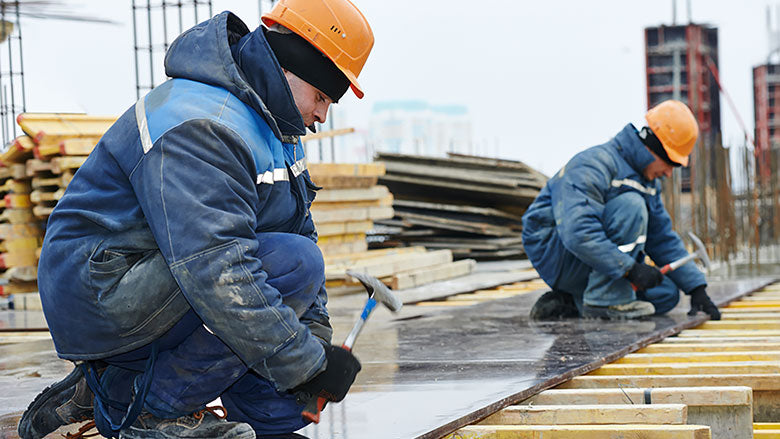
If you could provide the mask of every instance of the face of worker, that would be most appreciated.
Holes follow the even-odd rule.
[[[305,126],[311,126],[314,122],[325,123],[328,108],[333,102],[327,95],[308,83],[287,70],[283,70],[293,96],[297,107],[302,117]]]
[[[671,177],[674,166],[669,164],[654,153],[648,149],[655,159],[655,160],[646,167],[643,171],[644,177],[648,180],[653,180],[659,177]]]

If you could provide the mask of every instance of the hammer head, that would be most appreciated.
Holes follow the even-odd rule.
[[[701,240],[694,234],[689,231],[688,234],[689,237],[693,243],[695,248],[694,254],[698,257],[706,269],[710,269],[710,261],[705,247]]]
[[[358,280],[365,288],[369,297],[384,305],[393,312],[398,312],[402,307],[402,302],[392,293],[388,287],[375,277],[364,273],[361,273],[347,269],[346,274]]]

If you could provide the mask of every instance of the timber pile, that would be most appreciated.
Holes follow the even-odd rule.
[[[535,198],[547,180],[544,175],[521,162],[454,154],[446,158],[440,158],[381,153],[376,157],[386,165],[386,174],[379,179],[380,183],[387,186],[394,196],[394,219],[377,222],[381,227],[372,238],[376,247],[422,246],[428,249],[450,249],[456,258],[490,259],[522,256],[521,217],[527,207]]]
[[[311,211],[319,236],[319,245],[323,252],[326,266],[326,285],[332,290],[344,286],[348,290],[357,284],[346,275],[346,269],[360,271],[377,277],[394,289],[405,289],[471,273],[476,261],[468,260],[454,262],[451,250],[426,251],[424,247],[418,246],[401,249],[369,250],[365,235],[374,228],[374,222],[393,218],[393,196],[385,186],[377,186],[377,180],[386,172],[382,163],[358,164],[339,164],[321,163],[308,165],[313,182],[322,187],[311,207]]]
[[[115,117],[100,117],[77,114],[42,114],[27,113],[18,116],[17,121],[25,135],[19,137],[0,157],[0,175],[5,172],[11,175],[3,186],[8,188],[5,198],[4,216],[8,217],[8,224],[0,224],[0,239],[6,239],[6,248],[1,265],[9,267],[7,273],[11,273],[5,290],[12,295],[15,309],[40,309],[40,301],[37,294],[37,266],[46,220],[78,168],[83,163],[102,135],[114,121]]]
[[[33,292],[37,291],[37,250],[41,245],[43,233],[43,225],[33,217],[30,195],[31,191],[31,183],[25,172],[25,161],[33,155],[34,142],[31,137],[24,135],[15,139],[6,151],[0,154],[0,193],[1,199],[0,206],[0,274],[0,295],[6,296]]]

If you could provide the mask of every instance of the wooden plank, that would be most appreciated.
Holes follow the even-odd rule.
[[[35,157],[39,159],[44,158],[48,158],[59,155],[66,156],[66,155],[83,156],[89,155],[99,141],[100,136],[92,136],[80,138],[64,138],[56,136],[44,136],[39,144],[35,147],[34,152]]]
[[[393,203],[393,198],[392,194],[387,194],[385,197],[373,200],[349,201],[321,202],[314,201],[311,206],[310,211],[324,211],[363,208],[368,207],[392,207]]]
[[[780,329],[750,329],[746,330],[730,329],[691,329],[689,330],[684,330],[677,335],[678,338],[684,338],[688,337],[699,338],[726,337],[740,337],[775,336],[780,336]]]
[[[425,253],[426,249],[423,247],[418,247],[413,247],[394,248],[384,249],[379,249],[345,255],[331,256],[324,256],[325,267],[342,265],[346,266],[353,265],[362,260],[365,261],[373,260],[378,262],[381,259],[389,256],[413,253]]]
[[[77,137],[102,136],[115,121],[117,117],[109,116],[92,116],[81,114],[43,113],[24,113],[17,116],[17,122],[24,131],[26,133],[32,137],[34,141],[39,142],[45,136],[58,136]]]
[[[720,343],[730,344],[735,343],[780,343],[780,336],[730,336],[712,337],[679,337],[675,336],[661,340],[658,344],[691,345],[703,344]]]
[[[41,298],[37,292],[25,292],[23,293],[14,293],[12,298],[14,310],[20,310],[37,311],[42,310]]]
[[[576,377],[559,385],[555,389],[577,389],[620,388],[627,390],[631,388],[695,387],[713,387],[742,386],[749,387],[756,391],[780,391],[780,381],[775,373],[761,373],[727,374],[723,373],[717,374],[710,374],[704,373],[699,375],[585,375]]]
[[[624,357],[613,362],[613,364],[644,364],[667,363],[688,363],[705,362],[754,361],[780,361],[780,351],[760,350],[762,351],[726,352],[690,352],[668,353],[639,353],[629,354]]]
[[[476,264],[476,261],[468,259],[458,261],[401,273],[394,275],[389,285],[393,289],[406,289],[435,282],[441,280],[454,278],[467,275],[471,273]]]
[[[25,293],[37,293],[38,289],[36,281],[28,281],[24,282],[20,281],[14,281],[8,283],[4,285],[0,285],[0,294],[5,296],[14,294]]]
[[[332,177],[336,176],[347,177],[377,177],[385,174],[385,164],[376,162],[374,163],[364,163],[360,164],[346,163],[312,163],[308,164],[308,170],[313,180],[321,176],[323,177],[328,176]]]
[[[526,272],[478,272],[451,280],[442,281],[427,285],[401,290],[396,290],[396,294],[406,304],[428,301],[432,300],[441,299],[458,294],[495,287],[500,285],[538,278],[537,272],[530,273]]]
[[[378,177],[374,177],[368,176],[364,177],[342,176],[332,176],[324,175],[313,178],[313,182],[317,185],[322,187],[325,189],[344,189],[365,188],[369,188],[377,185]]]
[[[780,330],[780,320],[770,319],[763,320],[742,320],[738,321],[728,320],[714,321],[710,320],[696,327],[697,330],[731,330],[735,329],[750,330],[754,329],[759,330]]]
[[[610,424],[598,425],[499,425],[491,426],[475,425],[464,427],[452,434],[445,436],[445,439],[565,439],[577,438],[582,439],[622,439],[631,438],[654,439],[711,439],[710,428],[706,426],[686,425],[648,425],[630,424],[626,425]]]
[[[54,191],[46,191],[39,189],[34,190],[30,194],[30,198],[31,202],[37,204],[48,201],[55,202],[59,200],[63,197],[65,192],[65,188],[60,188]]]
[[[317,192],[316,198],[314,204],[322,202],[333,202],[356,201],[384,199],[390,193],[386,186],[373,186],[373,187],[361,189],[323,189]]]
[[[519,236],[520,232],[509,227],[492,225],[492,224],[474,222],[443,218],[439,216],[422,214],[400,211],[395,211],[396,216],[414,225],[433,228],[480,234],[494,236]]]
[[[324,223],[316,224],[317,233],[320,238],[329,236],[356,233],[360,233],[364,234],[373,228],[373,222],[370,220],[365,220],[361,221],[350,221],[342,222]]]
[[[6,151],[0,154],[0,163],[7,165],[14,163],[24,163],[25,161],[33,156],[33,150],[35,146],[32,138],[26,135],[16,137]]]
[[[372,260],[360,260],[355,263],[348,266],[334,267],[326,266],[325,272],[328,279],[338,279],[346,277],[346,270],[350,269],[377,277],[381,277],[390,276],[400,272],[443,264],[452,261],[452,253],[448,250],[442,250],[433,252],[419,253],[415,253],[387,256],[383,261],[379,262]]]
[[[9,194],[11,193],[5,195],[3,199],[5,208],[10,208],[14,209],[21,208],[28,208],[32,206],[29,194]]]
[[[348,128],[344,128],[326,131],[321,131],[317,133],[311,133],[300,137],[300,142],[305,142],[322,139],[345,135],[355,132],[355,128],[350,127]]]
[[[752,393],[753,389],[747,386],[719,386],[653,387],[587,388],[562,388],[558,388],[543,391],[522,402],[526,405],[555,405],[564,404],[571,405],[594,404],[600,405],[617,404],[684,404],[690,407],[711,406],[747,406],[753,403]]]
[[[683,425],[687,423],[688,406],[681,404],[654,404],[650,406],[622,405],[587,405],[516,405],[505,408],[483,420],[477,425],[566,425],[589,424],[652,424]]]
[[[758,342],[732,343],[713,343],[691,344],[670,344],[658,343],[650,345],[635,352],[635,354],[657,354],[680,353],[713,352],[748,352],[761,350],[767,352],[775,353],[776,352],[780,354],[780,340],[779,342],[767,343]]]
[[[352,253],[366,251],[368,247],[366,240],[359,240],[361,241],[328,243],[319,243],[317,244],[323,254],[350,254]]]
[[[357,233],[355,234],[349,234],[335,235],[320,237],[317,244],[332,244],[349,243],[361,241],[366,241],[366,235],[361,233]]]
[[[672,375],[689,374],[693,375],[710,374],[747,374],[780,373],[780,362],[774,361],[745,361],[747,362],[675,363],[643,364],[607,364],[591,372],[590,375]]]
[[[396,193],[392,186],[400,183],[423,187],[434,191],[443,189],[450,190],[456,190],[461,192],[470,193],[474,196],[503,196],[507,199],[513,199],[525,202],[529,202],[536,198],[540,190],[521,187],[505,188],[464,182],[445,180],[434,178],[427,178],[420,176],[409,176],[394,174],[388,174],[380,178],[381,182],[389,187],[392,193]]]
[[[39,205],[37,205],[33,207],[32,212],[33,215],[38,218],[45,218],[49,216],[53,211],[54,207],[45,206]]]
[[[364,207],[362,208],[351,208],[332,210],[312,210],[311,212],[313,221],[316,223],[321,223],[343,221],[357,221],[392,218],[394,214],[392,207]]]
[[[38,174],[46,172],[51,172],[54,166],[51,161],[45,161],[37,159],[28,159],[25,165],[26,169],[25,173],[26,177],[32,177]]]
[[[728,308],[763,308],[770,307],[775,308],[780,307],[780,300],[772,301],[764,301],[760,302],[746,301],[740,300],[729,303]]]
[[[51,159],[52,165],[52,172],[55,174],[61,174],[65,170],[74,170],[79,168],[86,160],[88,156],[65,156],[61,157],[55,157]]]
[[[38,261],[34,250],[31,251],[21,251],[0,253],[0,268],[20,267],[27,266],[36,266]]]
[[[406,177],[411,178],[422,177],[426,179],[433,178],[442,181],[447,180],[514,189],[519,186],[526,186],[540,189],[538,183],[534,180],[518,174],[508,175],[498,175],[488,170],[475,170],[468,172],[459,172],[451,167],[425,165],[401,162],[385,161],[386,171],[386,175],[390,175],[395,176],[400,174]]]
[[[12,224],[20,224],[29,223],[35,220],[32,210],[28,208],[5,208],[0,215],[0,219],[8,222]]]
[[[0,224],[0,240],[12,240],[21,238],[40,237],[42,236],[42,232],[41,228],[33,224],[26,223],[24,224]]]

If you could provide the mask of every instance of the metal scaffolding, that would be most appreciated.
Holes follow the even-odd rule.
[[[8,145],[17,135],[17,125],[15,121],[17,115],[26,111],[26,101],[24,81],[24,72],[21,29],[20,22],[20,1],[0,2],[0,40],[6,47],[1,49],[6,55],[0,55],[0,128],[2,132],[3,146]]]

